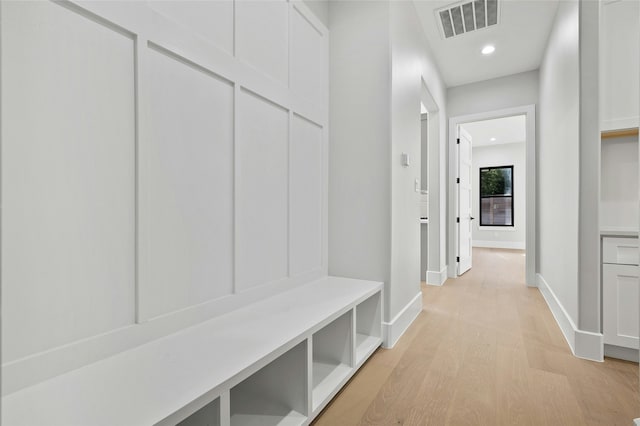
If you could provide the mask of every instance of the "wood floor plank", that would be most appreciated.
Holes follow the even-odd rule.
[[[326,426],[387,425],[629,425],[634,417],[640,417],[638,364],[606,358],[604,363],[591,362],[574,357],[538,289],[526,287],[524,276],[525,258],[521,250],[474,249],[474,267],[460,278],[448,281],[441,287],[423,286],[423,311],[393,349],[377,351],[316,420],[313,424]]]

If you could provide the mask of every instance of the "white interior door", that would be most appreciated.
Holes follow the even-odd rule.
[[[458,131],[459,137],[457,141],[458,167],[457,192],[458,199],[457,224],[457,275],[461,275],[470,269],[472,266],[471,234],[472,208],[471,202],[472,198],[472,165],[471,136],[459,126]]]

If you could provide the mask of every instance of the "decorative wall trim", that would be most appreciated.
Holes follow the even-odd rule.
[[[441,286],[443,285],[447,278],[447,268],[446,264],[445,267],[440,271],[426,271],[426,284],[430,285]]]
[[[267,279],[247,289],[234,288],[229,294],[196,301],[188,306],[155,315],[145,315],[140,306],[146,303],[143,278],[129,292],[136,295],[136,309],[130,313],[131,323],[93,335],[8,360],[3,352],[2,379],[2,394],[6,395],[50,378],[146,343],[327,275],[328,183],[328,88],[328,31],[303,3],[289,2],[286,6],[289,21],[287,31],[287,79],[296,73],[306,73],[304,67],[297,69],[290,64],[297,52],[308,53],[303,44],[294,49],[292,40],[305,40],[294,31],[293,23],[309,24],[309,34],[318,34],[318,61],[322,66],[313,69],[321,85],[302,82],[287,84],[274,80],[266,70],[250,64],[234,49],[218,45],[190,28],[159,12],[146,2],[131,2],[120,4],[75,0],[55,3],[41,2],[47,8],[62,8],[133,39],[132,51],[135,55],[135,67],[131,68],[131,81],[135,81],[136,112],[133,119],[140,130],[136,144],[146,145],[151,124],[148,115],[149,55],[159,52],[185,66],[221,79],[234,86],[234,127],[239,125],[238,95],[251,93],[285,109],[289,115],[289,127],[286,134],[287,141],[291,140],[292,118],[299,117],[322,128],[322,170],[321,257],[316,268],[303,272],[291,271],[284,277],[271,281]],[[291,263],[291,241],[287,241],[287,268]],[[136,223],[134,239],[138,248],[140,226]],[[287,236],[291,237],[291,212],[287,218]],[[239,17],[233,14],[231,25],[237,26]],[[303,90],[306,86],[314,91],[312,97]],[[304,66],[306,57],[299,56],[300,61]],[[239,133],[235,132],[233,137],[235,145]],[[136,181],[136,192],[143,186]],[[234,225],[238,219],[234,210]],[[5,14],[5,3],[1,10]],[[237,186],[237,175],[233,183]]]
[[[414,298],[389,322],[383,322],[383,341],[382,346],[388,349],[392,348],[416,318],[422,310],[422,292],[418,292]]]
[[[495,248],[512,249],[516,249],[525,250],[525,242],[523,241],[514,242],[510,241],[494,241],[472,240],[472,247]]]
[[[544,278],[539,273],[536,275],[538,288],[546,302],[563,334],[573,354],[577,357],[589,360],[602,362],[604,360],[603,343],[603,337],[601,333],[594,333],[578,329],[573,321],[564,308],[557,297]]]

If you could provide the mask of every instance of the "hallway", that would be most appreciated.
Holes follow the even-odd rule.
[[[379,349],[318,418],[315,425],[458,425],[629,425],[640,412],[640,399],[638,395],[638,365],[607,358],[603,364],[573,357],[539,290],[524,285],[524,251],[474,248],[473,269],[460,278],[447,281],[443,287],[422,286],[424,309],[393,350]]]

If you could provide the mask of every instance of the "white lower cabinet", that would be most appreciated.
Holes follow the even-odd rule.
[[[638,238],[603,238],[602,299],[604,344],[635,350],[639,349],[640,321],[639,310],[640,294],[640,285],[638,261]],[[625,256],[619,256],[620,252],[625,252]],[[623,264],[622,261],[627,261],[631,264]],[[621,262],[619,263],[605,263],[607,262]]]

